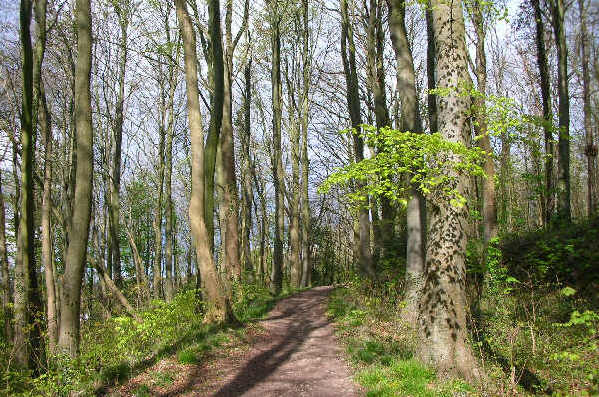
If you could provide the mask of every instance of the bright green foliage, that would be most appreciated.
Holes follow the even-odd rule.
[[[463,205],[466,200],[455,188],[456,177],[448,173],[448,169],[452,169],[458,173],[482,177],[484,173],[480,164],[485,153],[478,148],[469,148],[461,143],[448,141],[439,134],[421,134],[394,130],[386,127],[379,130],[371,126],[363,125],[361,134],[366,144],[371,147],[383,148],[374,157],[340,168],[326,179],[319,189],[321,193],[329,191],[333,185],[347,186],[354,181],[365,182],[362,188],[355,189],[348,196],[359,204],[369,195],[380,197],[383,196],[406,205],[410,185],[401,182],[401,178],[408,177],[410,184],[414,185],[426,196],[433,192],[440,193],[455,205]],[[353,129],[348,132],[356,133]]]
[[[152,301],[149,307],[139,312],[140,322],[125,316],[115,317],[100,321],[83,322],[80,359],[74,360],[61,356],[52,358],[52,366],[38,378],[32,378],[29,373],[3,367],[10,358],[10,348],[0,342],[0,395],[21,396],[66,396],[73,392],[79,392],[83,395],[94,395],[96,388],[120,384],[165,357],[175,356],[178,362],[185,364],[197,364],[212,349],[220,348],[231,340],[227,333],[234,332],[224,328],[203,324],[203,314],[200,309],[201,303],[197,298],[197,291],[193,289],[184,289],[169,303],[159,300]],[[258,286],[245,285],[240,293],[240,298],[234,305],[237,316],[243,322],[262,317],[277,302],[266,289]],[[152,380],[154,385],[168,385],[174,381],[176,374],[168,373],[156,373]],[[152,395],[148,385],[141,385],[134,393],[139,396]],[[287,296],[293,291],[288,291],[282,296]]]

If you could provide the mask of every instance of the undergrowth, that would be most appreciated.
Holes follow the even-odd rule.
[[[232,329],[226,325],[204,325],[201,304],[195,289],[182,290],[171,302],[155,300],[145,309],[138,313],[140,322],[126,315],[82,322],[80,357],[74,360],[61,356],[52,357],[40,377],[32,377],[30,373],[11,367],[11,352],[8,345],[0,343],[0,395],[13,396],[67,396],[74,392],[80,395],[93,395],[110,387],[121,384],[164,358],[172,356],[181,364],[197,364],[213,349],[221,347],[232,332],[243,333],[243,328]],[[255,285],[244,285],[237,288],[233,309],[241,324],[262,318],[273,307],[277,300],[289,295],[294,291],[288,290],[274,299],[266,288]],[[168,373],[160,378],[154,380],[156,384],[164,384],[173,381]],[[137,395],[147,395],[147,387],[140,387]]]
[[[438,379],[433,369],[423,365],[414,358],[418,340],[413,331],[399,318],[400,296],[396,294],[397,288],[387,283],[374,289],[366,283],[355,280],[346,287],[335,290],[330,297],[328,314],[335,320],[338,337],[345,347],[352,364],[356,368],[355,380],[364,387],[369,397],[406,396],[421,397],[466,395],[473,389],[467,384],[457,379]]]

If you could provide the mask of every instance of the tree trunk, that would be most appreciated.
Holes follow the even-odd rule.
[[[58,339],[57,306],[57,298],[55,286],[55,277],[52,250],[53,252],[51,218],[51,211],[52,201],[51,197],[52,179],[52,137],[50,116],[47,107],[43,83],[40,84],[40,96],[41,102],[39,118],[40,129],[43,137],[44,147],[44,166],[43,189],[41,215],[41,233],[42,247],[41,258],[45,273],[45,280],[47,300],[47,324],[48,346],[49,352],[52,354],[56,352],[56,346]]]
[[[210,52],[208,62],[210,63],[209,72],[209,79],[212,83],[211,107],[209,129],[205,147],[204,168],[205,189],[204,194],[205,220],[212,252],[214,245],[214,236],[215,182],[216,160],[223,117],[224,93],[224,65],[223,58],[222,37],[220,23],[220,11],[218,3],[220,1],[208,0],[208,11],[209,15],[208,28],[210,39]]]
[[[583,102],[584,118],[585,140],[586,145],[585,152],[587,159],[587,213],[589,217],[598,211],[597,204],[596,188],[595,184],[597,183],[596,168],[597,147],[595,146],[592,128],[591,92],[591,85],[589,69],[590,60],[589,53],[589,36],[586,23],[586,14],[584,0],[578,0],[578,4],[580,16],[581,42],[581,59],[583,79]]]
[[[273,155],[272,160],[273,178],[273,182],[275,193],[275,220],[274,247],[271,278],[272,282],[271,290],[276,295],[280,294],[282,287],[283,249],[284,217],[284,172],[282,164],[281,141],[281,123],[282,113],[281,80],[280,65],[281,61],[280,46],[280,28],[281,18],[278,6],[278,0],[268,0],[270,16],[272,63],[271,75],[272,93],[273,127]]]
[[[290,217],[289,229],[290,271],[290,276],[291,285],[296,288],[300,287],[302,273],[300,238],[300,185],[300,132],[298,122],[296,115],[296,103],[294,95],[295,87],[290,78],[289,74],[290,72],[287,67],[286,80],[287,84],[288,102],[289,134],[291,147],[292,167],[291,192],[289,209]],[[294,75],[290,77],[294,80]]]
[[[166,206],[165,210],[166,214],[165,235],[165,264],[166,270],[165,299],[170,302],[175,294],[173,256],[173,249],[175,234],[173,233],[174,223],[174,212],[172,196],[172,169],[173,143],[175,124],[175,113],[174,104],[177,79],[175,72],[175,67],[179,57],[179,47],[177,46],[174,63],[169,61],[168,68],[169,97],[168,108],[168,112],[169,116],[167,130],[165,159],[166,167],[165,180],[164,182],[166,191],[165,196]],[[170,44],[171,40],[169,21],[170,7],[168,12],[165,14],[164,23],[167,39]]]
[[[369,0],[370,5],[368,12],[367,43],[367,78],[369,87],[373,94],[376,126],[378,129],[390,126],[389,114],[386,101],[385,76],[383,64],[383,32],[381,24],[382,14],[378,0]],[[381,234],[380,245],[378,248],[382,258],[390,257],[393,253],[395,208],[387,197],[379,198],[381,210],[380,229]],[[379,151],[384,151],[385,147],[375,148]]]
[[[252,178],[252,167],[250,153],[251,131],[251,70],[252,60],[250,54],[244,71],[245,85],[243,103],[242,107],[244,118],[243,129],[240,136],[242,159],[242,194],[243,198],[242,215],[242,258],[243,268],[247,271],[251,273],[253,266],[251,258],[251,249],[250,240],[252,225],[252,207],[253,201]],[[250,45],[248,34],[248,46]]]
[[[364,149],[363,140],[359,133],[360,126],[362,123],[360,109],[359,86],[356,68],[355,48],[352,25],[349,19],[348,6],[347,0],[341,0],[342,29],[341,48],[347,92],[347,105],[350,116],[352,128],[356,130],[353,135],[353,143],[354,157],[356,162],[361,162],[364,158]],[[372,255],[370,249],[370,223],[368,206],[368,202],[361,204],[359,211],[359,267],[362,272],[372,278],[376,277],[372,261]],[[356,184],[364,183],[356,180]],[[358,189],[362,187],[358,185]]]
[[[6,222],[4,200],[4,196],[2,190],[2,175],[0,170],[0,283],[1,281],[0,288],[1,290],[4,325],[3,323],[5,340],[10,342],[12,339],[11,318],[12,314],[9,309],[9,303],[12,302],[11,289],[9,273],[9,266],[7,253],[6,234],[5,228]]]
[[[427,6],[425,12],[427,36],[427,82],[429,93],[427,95],[428,115],[429,123],[429,132],[434,133],[438,132],[437,111],[436,95],[429,92],[432,90],[436,87],[435,77],[436,59],[436,51],[433,28],[433,24],[432,11],[430,6]]]
[[[162,118],[161,124],[159,128],[160,137],[159,138],[158,159],[159,163],[157,186],[158,196],[156,206],[155,215],[153,219],[154,241],[153,283],[153,299],[160,299],[161,295],[162,279],[162,211],[164,178],[165,168],[164,156],[165,136],[166,133],[164,123],[165,112],[166,112],[165,106],[161,106]]]
[[[301,154],[302,169],[301,184],[301,237],[302,245],[301,252],[302,268],[301,287],[307,287],[311,285],[311,280],[312,268],[310,254],[310,208],[308,187],[309,179],[308,135],[309,107],[309,92],[311,81],[311,65],[312,57],[309,47],[309,39],[308,0],[302,0],[303,22],[303,88],[302,97],[301,132],[302,145]]]
[[[116,285],[120,286],[122,282],[122,277],[120,251],[120,191],[121,169],[121,155],[122,137],[124,117],[123,113],[124,109],[125,89],[126,66],[128,54],[127,51],[127,45],[129,17],[126,10],[124,10],[115,2],[113,5],[118,16],[121,31],[120,52],[120,56],[118,68],[118,95],[115,110],[115,118],[113,132],[113,140],[111,150],[111,155],[112,159],[111,166],[110,191],[109,209],[110,213],[109,220],[109,233],[111,241],[109,255],[111,255],[112,269],[112,275]]]
[[[470,11],[476,34],[476,60],[475,73],[477,81],[478,93],[474,99],[475,118],[474,129],[478,139],[478,145],[486,154],[483,166],[486,177],[483,182],[483,209],[482,213],[483,217],[483,232],[485,247],[497,234],[497,213],[495,201],[495,171],[493,153],[487,127],[485,100],[486,100],[486,92],[487,78],[485,44],[485,29],[482,11],[483,5],[479,0],[475,0]]]
[[[33,369],[36,373],[42,359],[43,347],[42,333],[40,328],[41,324],[37,319],[43,312],[39,292],[35,259],[34,230],[33,164],[36,128],[35,123],[36,114],[35,103],[39,91],[34,83],[38,83],[41,75],[41,65],[43,57],[45,33],[38,41],[34,66],[33,52],[31,42],[30,26],[32,17],[32,1],[22,0],[20,11],[20,40],[22,48],[22,57],[23,65],[22,70],[23,82],[21,116],[21,172],[20,211],[17,240],[17,257],[15,265],[15,290],[14,297],[15,323],[14,344],[16,353],[15,357],[17,364]]]
[[[58,344],[60,350],[72,357],[76,357],[79,352],[81,287],[83,277],[89,232],[92,197],[93,175],[93,134],[91,112],[90,80],[92,40],[91,31],[92,26],[90,0],[77,0],[75,13],[77,37],[77,60],[75,78],[75,117],[77,140],[76,153],[77,159],[73,212],[70,226],[71,230],[65,260],[61,304],[60,328]]]
[[[537,62],[539,70],[541,93],[542,99],[545,154],[545,207],[544,220],[546,225],[549,224],[553,215],[555,205],[554,200],[553,171],[553,166],[554,162],[553,157],[554,146],[553,141],[550,84],[549,70],[544,38],[545,34],[542,11],[540,4],[540,0],[531,0],[534,10],[534,14],[536,30],[536,50]]]
[[[189,128],[191,136],[192,168],[192,186],[189,210],[190,224],[196,252],[199,271],[206,299],[209,305],[204,321],[211,322],[230,321],[233,315],[228,298],[225,294],[213,260],[208,232],[205,221],[204,200],[204,137],[200,107],[197,72],[196,38],[191,19],[187,11],[185,0],[175,0],[177,16],[183,42]],[[211,3],[211,8],[216,6]]]
[[[401,0],[386,0],[389,7],[389,26],[397,63],[397,82],[401,104],[400,130],[419,133],[423,133],[418,103],[418,96],[416,88],[416,78],[412,53],[409,44],[407,31],[405,25],[405,3]],[[424,246],[425,212],[426,207],[424,198],[414,185],[411,190],[411,195],[407,207],[407,242],[406,265],[406,305],[403,311],[405,318],[415,325],[417,320],[417,312],[423,280],[425,257]]]
[[[558,216],[560,220],[567,222],[571,221],[570,188],[570,143],[569,126],[570,122],[569,107],[568,77],[567,60],[567,50],[564,19],[565,9],[563,0],[551,0],[552,7],[552,21],[557,50],[558,76],[559,112],[558,164]]]
[[[465,258],[468,222],[468,210],[466,205],[461,207],[452,205],[442,192],[432,193],[426,261],[426,271],[422,298],[419,308],[419,316],[423,341],[420,354],[423,360],[437,366],[441,373],[457,374],[471,380],[477,374],[474,358],[467,344],[466,301],[466,279]],[[437,88],[449,90],[446,95],[438,96],[439,111],[438,115],[439,129],[445,139],[469,145],[470,129],[469,120],[470,100],[459,92],[471,85],[468,69],[464,22],[461,2],[448,3],[438,0],[431,1],[434,35],[437,52],[437,59],[435,71]],[[449,167],[443,172],[455,179],[448,188],[454,188],[464,197],[469,197],[469,178]]]
[[[226,31],[226,43],[224,55],[223,108],[223,116],[220,147],[221,152],[221,166],[224,179],[223,194],[223,214],[225,218],[220,221],[224,223],[225,266],[234,280],[240,280],[242,272],[239,254],[239,237],[238,220],[239,204],[235,171],[234,141],[232,112],[233,74],[233,56],[238,41],[246,27],[249,4],[246,0],[243,25],[233,40],[231,29],[233,9],[231,0],[227,0],[225,21]]]

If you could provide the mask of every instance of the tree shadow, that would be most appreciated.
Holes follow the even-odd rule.
[[[287,308],[266,320],[279,320],[293,317],[302,319],[281,330],[284,325],[277,324],[280,328],[265,337],[266,342],[270,339],[278,341],[270,345],[268,349],[254,356],[239,369],[231,368],[236,373],[235,377],[222,386],[213,396],[217,397],[238,396],[250,391],[257,385],[265,380],[287,361],[299,349],[315,330],[324,327],[330,322],[326,319],[316,320],[308,314],[314,303],[308,295],[300,298],[298,304]],[[175,390],[163,395],[171,397],[178,396],[191,390],[201,376],[201,367],[189,374],[187,381]],[[304,311],[307,315],[302,315]]]

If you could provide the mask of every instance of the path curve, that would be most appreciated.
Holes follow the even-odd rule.
[[[352,380],[350,368],[342,357],[343,353],[336,340],[333,326],[326,316],[327,299],[333,287],[317,287],[281,300],[270,313],[268,318],[261,323],[266,330],[253,343],[251,349],[240,356],[234,356],[219,360],[202,376],[203,380],[192,387],[185,395],[226,397],[239,396],[272,397],[279,396],[342,396],[349,397],[363,395]]]

